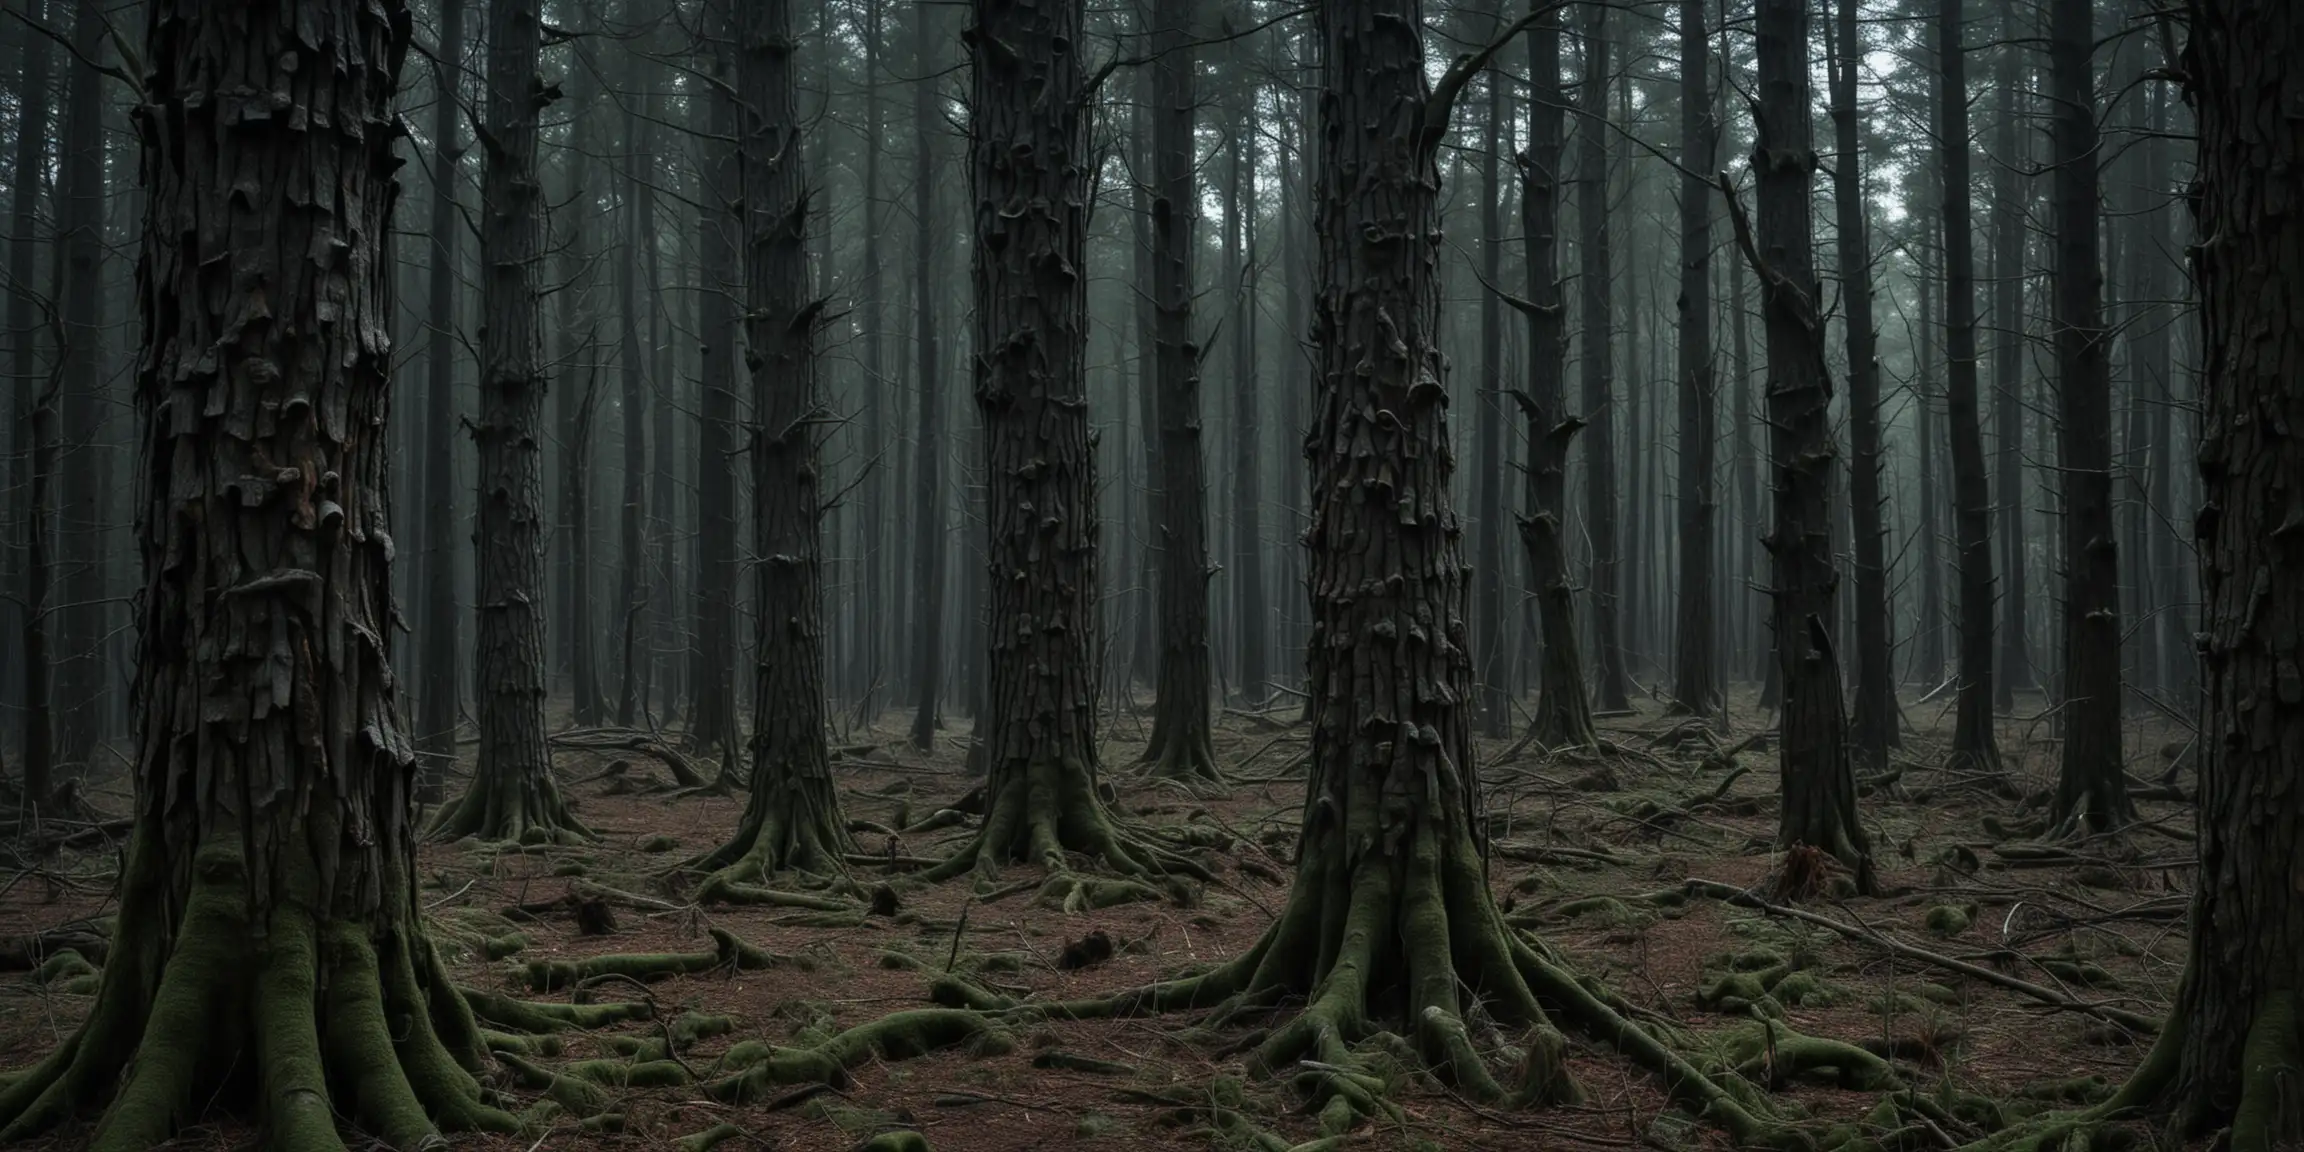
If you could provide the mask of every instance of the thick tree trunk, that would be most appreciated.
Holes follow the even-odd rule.
[[[1520,398],[1528,426],[1527,510],[1518,525],[1536,597],[1542,644],[1533,738],[1545,747],[1590,746],[1595,742],[1565,546],[1567,451],[1581,423],[1564,410],[1566,329],[1557,253],[1565,97],[1559,83],[1561,19],[1546,13],[1533,24],[1528,35],[1531,113],[1530,147],[1517,158],[1521,187],[1522,230],[1526,238],[1529,342],[1528,389]]]
[[[2004,711],[2013,708],[2015,692],[2035,685],[2028,640],[2028,598],[2025,530],[2027,499],[2023,474],[2024,390],[2024,295],[2026,275],[2026,215],[2029,197],[2018,130],[2025,111],[2019,89],[2021,44],[2016,40],[2013,0],[2000,0],[1998,9],[2003,32],[1995,82],[1999,106],[1994,142],[1992,274],[1995,339],[1993,353],[1996,492],[2001,517],[2000,548],[2005,581],[1999,592],[2000,618],[1994,707]]]
[[[2291,430],[2304,423],[2303,358],[2295,342],[2294,308],[2304,280],[2304,223],[2283,205],[2304,155],[2304,131],[2292,113],[2303,99],[2304,10],[2233,0],[2193,0],[2183,64],[2200,137],[2193,267],[2199,294],[2204,366],[2199,466],[2203,489],[2197,532],[2204,599],[2199,647],[2205,692],[2199,749],[2199,873],[2192,903],[2189,963],[2167,1028],[2126,1095],[2157,1098],[2190,1134],[2226,1127],[2232,1152],[2262,1152],[2304,1146],[2304,1115],[2294,1092],[2304,1073],[2304,993],[2296,957],[2304,945],[2304,899],[2295,868],[2304,855],[2304,790],[2295,785],[2304,754],[2304,694],[2296,689],[2304,651],[2294,622],[2304,613],[2304,539],[2294,529],[2297,495],[2304,490],[2304,455]]]
[[[8,329],[12,343],[11,370],[16,383],[10,449],[22,497],[17,516],[23,553],[18,626],[22,649],[20,695],[23,717],[21,783],[24,798],[38,810],[53,797],[54,742],[48,614],[44,611],[53,577],[51,485],[56,459],[56,400],[62,377],[40,363],[38,326],[39,298],[34,288],[39,241],[36,232],[40,178],[48,157],[49,78],[52,54],[45,39],[27,35],[11,186]],[[44,0],[30,0],[23,14],[33,21],[43,20]]]
[[[386,490],[391,261],[385,257],[398,162],[392,103],[410,24],[399,5],[333,0],[218,5],[200,0],[164,0],[149,6],[143,164],[152,212],[138,285],[145,342],[135,372],[144,588],[137,671],[136,822],[123,875],[118,934],[87,1022],[47,1059],[0,1088],[0,1142],[12,1143],[108,1104],[86,1146],[101,1152],[142,1152],[217,1106],[262,1119],[265,1145],[277,1149],[343,1149],[337,1119],[396,1149],[437,1143],[436,1127],[514,1129],[514,1119],[480,1103],[478,1030],[424,937],[414,893],[413,754],[401,729],[388,653],[391,537]],[[283,114],[249,120],[234,95],[244,84],[277,95]]]
[[[915,711],[910,738],[915,749],[930,751],[941,719],[940,695],[943,664],[946,531],[942,470],[945,448],[945,411],[934,276],[935,222],[935,165],[933,125],[939,113],[935,84],[932,8],[923,5],[914,12],[916,85],[914,113],[917,136],[913,177],[913,209],[916,225],[915,278],[917,431],[914,447],[914,614],[910,622],[912,677]]]
[[[733,466],[740,448],[734,359],[738,336],[732,299],[737,284],[732,266],[739,238],[730,226],[738,196],[732,149],[726,141],[734,132],[735,100],[725,98],[696,100],[690,120],[706,129],[697,139],[699,206],[696,221],[707,277],[698,307],[700,334],[701,449],[696,454],[697,503],[702,529],[697,542],[696,635],[691,678],[695,702],[688,737],[691,748],[731,750],[741,736],[735,719],[738,681],[735,601],[740,580],[738,510]],[[702,23],[713,35],[723,34],[728,21],[726,0],[706,0]],[[876,296],[866,306],[866,357],[878,355]],[[877,419],[877,368],[867,368],[875,390],[867,394],[867,425]],[[866,477],[866,501],[877,496],[876,469]],[[876,586],[870,561],[865,564],[867,599]],[[711,50],[708,58],[716,68],[726,52]],[[878,281],[867,274],[867,295]],[[872,627],[881,622],[876,610],[869,617]],[[873,452],[878,452],[878,431],[873,432]],[[877,537],[867,536],[867,554]]]
[[[2093,0],[2054,0],[2050,13],[2051,86],[2054,100],[2057,390],[2062,543],[2065,574],[2063,744],[2054,818],[2059,832],[2103,831],[2132,818],[2122,758],[2119,575],[2113,507],[2108,339],[2101,317],[2102,274],[2098,240],[2098,134],[2093,112]]]
[[[754,417],[746,449],[752,463],[754,552],[761,560],[755,586],[755,678],[749,800],[735,837],[702,863],[720,870],[704,884],[703,899],[783,869],[844,872],[843,856],[852,846],[831,774],[826,732],[822,637],[820,441],[828,418],[818,391],[817,335],[822,301],[811,299],[807,239],[810,205],[795,76],[791,0],[752,0],[737,6],[738,142],[746,284],[745,335]]]
[[[1208,614],[1209,578],[1198,345],[1193,330],[1194,225],[1199,218],[1194,123],[1196,104],[1191,0],[1162,0],[1152,9],[1151,199],[1151,290],[1158,435],[1159,503],[1155,531],[1158,561],[1159,675],[1152,732],[1142,758],[1162,775],[1219,780],[1211,738],[1212,693]]]
[[[1855,751],[1873,765],[1885,765],[1888,747],[1900,744],[1889,636],[1889,606],[1881,491],[1880,374],[1873,309],[1864,174],[1857,95],[1860,43],[1857,37],[1856,0],[1838,0],[1838,33],[1829,74],[1837,153],[1834,178],[1841,308],[1846,329],[1849,381],[1847,410],[1852,455],[1848,493],[1855,575],[1853,610],[1856,660],[1852,722]],[[1932,630],[1938,623],[1929,619],[1923,626]]]
[[[1959,681],[1950,761],[1957,767],[1998,773],[2000,764],[1993,721],[1993,584],[1989,500],[1984,461],[1979,398],[1969,119],[1962,0],[1940,0],[1937,25],[1939,143],[1946,273],[1947,392],[1959,582]]]
[[[1704,173],[1714,170],[1719,129],[1712,117],[1714,105],[1709,86],[1703,0],[1680,0],[1682,175],[1680,190],[1680,263],[1678,349],[1678,540],[1680,549],[1673,699],[1678,707],[1698,715],[1711,715],[1721,707],[1716,648],[1718,626],[1714,610],[1714,549],[1717,503],[1714,495],[1715,397],[1710,270],[1712,200]]]
[[[419,762],[418,802],[430,808],[443,802],[445,771],[454,764],[460,707],[458,668],[459,613],[455,597],[456,517],[452,514],[456,433],[454,391],[459,324],[460,249],[465,222],[457,203],[461,151],[458,120],[463,107],[460,80],[464,48],[464,0],[440,0],[438,54],[432,62],[434,93],[429,233],[428,340],[423,452],[424,503],[423,550],[424,601],[416,745]]]
[[[1578,196],[1581,309],[1582,404],[1589,427],[1584,437],[1586,514],[1584,527],[1592,552],[1588,584],[1595,652],[1594,673],[1598,707],[1605,711],[1623,711],[1630,707],[1622,639],[1619,517],[1612,406],[1614,322],[1611,245],[1608,224],[1608,102],[1609,46],[1605,4],[1586,6],[1580,124],[1578,128]]]
[[[565,806],[553,776],[544,715],[541,483],[539,449],[545,380],[540,363],[537,273],[542,202],[537,177],[537,125],[546,97],[538,72],[540,25],[536,0],[490,0],[487,58],[481,246],[483,316],[480,406],[473,428],[478,447],[475,689],[480,740],[476,769],[465,796],[444,809],[433,830],[439,836],[531,841],[570,841],[591,835]]]
[[[1090,164],[1089,107],[1078,45],[1083,44],[1083,0],[975,0],[967,40],[973,55],[969,160],[973,198],[974,394],[983,429],[988,663],[975,752],[986,770],[985,823],[975,844],[932,874],[944,876],[1023,859],[1063,874],[1067,852],[1102,858],[1116,871],[1144,876],[1171,868],[1166,854],[1121,832],[1099,795],[1095,704],[1097,545],[1093,450],[1086,396],[1087,279],[1084,273]],[[1059,875],[1046,895],[1074,907],[1094,883]]]
[[[1778,743],[1781,780],[1780,843],[1788,849],[1802,844],[1830,854],[1850,870],[1862,892],[1876,887],[1866,833],[1855,811],[1855,792],[1846,742],[1840,668],[1829,628],[1837,580],[1830,545],[1829,503],[1836,457],[1829,417],[1831,386],[1825,373],[1824,332],[1814,265],[1810,190],[1816,166],[1808,94],[1808,14],[1803,0],[1759,0],[1756,11],[1758,83],[1753,167],[1758,177],[1758,235],[1740,234],[1738,240],[1761,278],[1768,375],[1767,398],[1776,521],[1765,543],[1773,559],[1774,631],[1783,699]]]

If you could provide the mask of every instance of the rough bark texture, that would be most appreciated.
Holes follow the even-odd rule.
[[[414,902],[413,753],[403,733],[389,657],[391,536],[385,513],[391,264],[386,257],[397,161],[392,103],[410,26],[399,5],[339,0],[236,4],[165,0],[148,6],[146,103],[138,112],[151,207],[138,286],[145,342],[135,370],[144,587],[136,685],[135,826],[122,879],[119,927],[89,1018],[69,1041],[0,1090],[0,1142],[17,1143],[82,1111],[108,1105],[87,1146],[102,1152],[142,1152],[215,1106],[262,1117],[266,1145],[295,1151],[341,1149],[337,1118],[394,1148],[424,1147],[439,1127],[513,1128],[512,1118],[480,1104],[478,1031],[425,941]]]
[[[454,395],[462,237],[466,224],[457,204],[461,147],[457,140],[462,106],[460,79],[464,48],[464,5],[462,0],[440,0],[438,53],[432,64],[434,91],[429,238],[427,389],[425,396],[423,480],[428,510],[423,519],[423,620],[416,743],[420,766],[418,802],[431,807],[444,800],[444,771],[454,763],[460,705],[458,671],[458,613],[455,597],[456,517],[451,513],[456,435]]]
[[[820,440],[829,420],[818,393],[820,302],[810,298],[807,232],[810,205],[795,76],[791,0],[750,0],[737,6],[738,151],[742,185],[747,368],[752,385],[754,419],[747,446],[753,472],[756,636],[750,794],[736,837],[703,862],[719,871],[706,883],[704,895],[784,869],[840,872],[850,839],[830,770],[823,670]]]
[[[1151,199],[1151,308],[1158,448],[1153,458],[1159,465],[1157,521],[1159,666],[1154,721],[1143,759],[1165,776],[1218,779],[1211,734],[1212,683],[1209,645],[1208,556],[1198,348],[1193,331],[1194,222],[1199,218],[1193,137],[1196,103],[1191,0],[1161,0],[1152,11]]]
[[[1586,514],[1584,527],[1592,551],[1588,586],[1594,645],[1594,685],[1600,710],[1621,711],[1630,707],[1622,639],[1617,486],[1611,393],[1613,386],[1613,324],[1612,259],[1608,219],[1608,98],[1609,47],[1605,4],[1586,5],[1578,142],[1578,197],[1581,309],[1582,406],[1589,428],[1584,438]]]
[[[2203,503],[2196,525],[2204,601],[2199,650],[2205,691],[2199,743],[2199,872],[2192,905],[2189,965],[2167,1031],[2131,1089],[2154,1089],[2191,1132],[2227,1126],[2233,1152],[2304,1147],[2304,1110],[2296,1091],[2304,1075],[2304,984],[2296,958],[2304,945],[2304,789],[2297,786],[2304,748],[2304,536],[2296,531],[2304,458],[2293,430],[2304,423],[2304,331],[2295,320],[2304,285],[2304,224],[2290,207],[2296,167],[2304,161],[2304,75],[2293,64],[2304,52],[2304,12],[2289,5],[2230,0],[2192,0],[2185,66],[2200,139],[2193,266],[2199,293],[2204,366],[2199,464]]]
[[[1531,114],[1530,147],[1517,158],[1521,185],[1522,228],[1526,238],[1529,345],[1528,387],[1521,400],[1528,425],[1527,510],[1518,525],[1536,596],[1542,646],[1533,739],[1547,747],[1589,746],[1595,743],[1563,530],[1566,517],[1566,462],[1570,442],[1583,423],[1566,415],[1564,395],[1566,339],[1563,294],[1558,271],[1558,223],[1566,98],[1559,85],[1561,24],[1558,14],[1544,14],[1528,32]]]
[[[1086,395],[1088,116],[1082,61],[1083,0],[975,0],[967,40],[973,56],[969,161],[973,197],[974,393],[984,435],[988,662],[978,753],[987,772],[985,825],[974,847],[954,858],[940,874],[1023,859],[1064,870],[1067,851],[1098,857],[1122,873],[1148,874],[1167,867],[1155,850],[1122,834],[1099,796],[1095,706],[1097,546],[1093,445]]]
[[[1857,91],[1860,57],[1855,0],[1839,0],[1838,33],[1830,84],[1837,153],[1834,174],[1840,306],[1846,329],[1849,376],[1847,413],[1852,454],[1848,492],[1854,563],[1855,698],[1851,720],[1856,751],[1874,766],[1885,764],[1889,746],[1900,743],[1889,638],[1888,576],[1881,502],[1880,375],[1874,317]],[[1937,621],[1925,619],[1923,629],[1936,629]]]
[[[915,83],[916,144],[913,177],[913,212],[916,224],[915,276],[917,428],[914,447],[914,614],[910,622],[912,673],[915,709],[910,741],[917,750],[931,749],[939,722],[946,571],[942,468],[945,449],[943,380],[936,303],[934,254],[936,246],[934,124],[940,113],[935,87],[932,7],[922,6],[915,11],[915,65],[921,78]]]
[[[1772,558],[1773,625],[1782,696],[1779,747],[1781,790],[1780,842],[1786,849],[1802,844],[1824,851],[1845,864],[1865,891],[1874,886],[1867,836],[1855,812],[1855,791],[1846,744],[1840,668],[1829,631],[1837,580],[1830,543],[1830,491],[1837,457],[1830,426],[1831,385],[1825,371],[1823,320],[1818,310],[1809,195],[1815,169],[1807,67],[1808,17],[1804,0],[1759,0],[1756,14],[1758,81],[1753,167],[1759,182],[1757,238],[1739,231],[1739,242],[1760,276],[1768,379],[1766,395],[1774,486],[1774,526],[1764,543]]]
[[[475,696],[480,740],[476,767],[469,790],[442,812],[435,834],[524,841],[588,839],[589,833],[566,808],[554,779],[544,720],[542,499],[539,439],[545,383],[540,357],[537,262],[542,208],[536,164],[538,115],[550,97],[538,75],[540,25],[536,0],[490,0],[487,60],[481,241],[483,315],[480,408],[472,430],[478,445]]]
[[[1708,76],[1708,49],[1704,23],[1705,0],[1680,0],[1682,175],[1680,187],[1680,261],[1678,351],[1678,511],[1679,573],[1673,699],[1680,709],[1707,716],[1721,708],[1718,672],[1714,569],[1716,502],[1713,486],[1716,426],[1710,273],[1712,191],[1703,174],[1714,169],[1719,131]]]
[[[2060,527],[2065,571],[2062,754],[2054,817],[2059,832],[2102,831],[2132,818],[2122,759],[2121,630],[2113,502],[2108,341],[2111,335],[2102,326],[2102,269],[2098,240],[2099,214],[2098,133],[2093,109],[2093,0],[2055,0],[2050,11],[2051,82],[2056,163],[2053,170],[2059,474],[2061,478]]]
[[[1946,272],[1947,398],[1959,586],[1959,639],[1956,720],[1949,757],[1955,766],[1991,772],[2001,769],[1993,721],[1994,608],[1989,501],[1981,428],[1971,180],[1971,155],[1962,0],[1940,0],[1937,24],[1939,139]]]

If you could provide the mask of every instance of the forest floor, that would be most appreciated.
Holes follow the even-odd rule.
[[[1747,888],[1782,863],[1775,846],[1775,753],[1764,745],[1720,756],[1767,721],[1748,689],[1737,694],[1727,735],[1698,731],[1645,700],[1639,713],[1602,719],[1608,753],[1561,757],[1481,740],[1495,893],[1573,961],[1654,1018],[1677,1022],[1701,1045],[1762,1027],[1722,977],[1741,968],[1775,989],[1762,1007],[1799,1031],[1888,1052],[1906,1084],[1927,1092],[1951,1086],[2010,1102],[2083,1101],[2122,1080],[2150,1039],[2097,1016],[1890,951],[1880,936],[2026,980],[2082,1002],[2159,1018],[2180,974],[2192,854],[2189,808],[2166,787],[2141,804],[2144,821],[2119,840],[2043,852],[2029,840],[2024,798],[2053,786],[2056,748],[2049,720],[2008,718],[2000,734],[2019,796],[1998,795],[1940,771],[1950,698],[1905,701],[1909,731],[1886,771],[1866,774],[1860,806],[1890,896],[1815,896],[1800,907],[1878,937],[1869,941],[1712,899],[1641,900],[1696,878]],[[1076,997],[1132,987],[1249,948],[1282,904],[1301,803],[1306,730],[1286,711],[1225,715],[1216,743],[1230,791],[1199,796],[1131,774],[1147,719],[1129,709],[1111,723],[1105,773],[1127,811],[1147,821],[1208,824],[1231,835],[1197,904],[1139,903],[1072,915],[1036,904],[1032,888],[986,903],[962,880],[925,888],[892,876],[902,904],[895,916],[840,917],[776,907],[693,907],[673,865],[717,845],[738,820],[741,798],[671,795],[663,766],[634,753],[562,753],[558,769],[597,845],[520,851],[470,843],[426,846],[419,866],[437,940],[464,984],[541,1000],[568,996],[528,990],[528,964],[613,953],[710,951],[715,927],[798,963],[594,987],[596,999],[650,998],[665,1020],[687,1011],[732,1016],[734,1031],[701,1039],[679,1057],[702,1080],[729,1045],[752,1038],[786,1045],[922,1004],[930,977],[950,964],[1013,996]],[[1185,1108],[1241,1066],[1179,1015],[1026,1027],[1004,1053],[946,1050],[899,1063],[869,1063],[831,1090],[785,1089],[761,1104],[720,1105],[691,1086],[607,1091],[618,1122],[582,1127],[569,1115],[523,1137],[456,1137],[456,1146],[510,1152],[544,1148],[654,1148],[727,1122],[742,1133],[719,1147],[847,1151],[880,1130],[915,1128],[940,1152],[1075,1146],[1113,1150],[1222,1147]],[[1386,1149],[1725,1147],[1725,1137],[1668,1109],[1656,1079],[1572,1031],[1570,1064],[1588,1102],[1541,1112],[1475,1105],[1427,1081],[1402,1086],[1400,1115],[1362,1127],[1352,1145]],[[904,745],[905,718],[891,712],[878,727],[841,734],[847,815],[892,828],[915,822],[968,791],[958,723],[929,755]],[[18,857],[0,885],[0,942],[107,911],[113,851],[84,841],[38,862]],[[66,1035],[90,1006],[89,983],[0,972],[0,1068],[25,1065]],[[2157,785],[2186,734],[2136,706],[2126,740],[2138,786]],[[1292,1142],[1317,1133],[1284,1080],[1245,1079],[1244,1111]],[[1855,1121],[1872,1109],[1879,1093],[1793,1083],[1776,1096],[1797,1114]],[[616,1037],[657,1037],[662,1025],[643,1022],[571,1037],[547,1064],[608,1055]],[[897,842],[863,836],[868,854],[939,858],[968,842],[967,828]],[[583,935],[563,895],[595,895],[612,888],[613,932]],[[240,1147],[249,1133],[222,1125],[187,1131],[174,1148]],[[1113,955],[1067,967],[1067,948],[1102,932]],[[88,789],[99,807],[125,811],[124,783]],[[74,1147],[85,1131],[57,1134],[48,1146]],[[514,931],[525,948],[490,959]],[[516,1104],[536,1095],[506,1084]]]

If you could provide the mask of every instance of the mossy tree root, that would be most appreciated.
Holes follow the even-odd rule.
[[[708,929],[715,946],[712,951],[688,953],[635,954],[611,954],[570,961],[535,961],[528,964],[527,979],[532,991],[551,991],[572,987],[600,977],[623,977],[645,982],[718,970],[759,970],[780,967],[811,968],[813,963],[804,958],[783,956],[744,942],[726,929]]]
[[[869,1060],[901,1061],[949,1048],[969,1046],[980,1054],[996,1054],[1010,1050],[1014,1042],[989,1014],[966,1009],[930,1008],[898,1012],[836,1034],[819,1044],[803,1047],[781,1047],[752,1042],[737,1044],[722,1060],[721,1069],[734,1071],[704,1085],[706,1095],[726,1103],[755,1102],[779,1086],[807,1083],[840,1083],[850,1070]]]
[[[1099,862],[1105,871],[1127,880],[1152,881],[1171,876],[1207,881],[1213,877],[1203,864],[1122,827],[1097,793],[1094,773],[1082,764],[1041,759],[996,779],[987,796],[987,815],[974,843],[924,874],[932,883],[947,880],[975,871],[987,877],[996,875],[1001,865],[1013,862],[1039,862],[1053,874],[1069,872],[1073,853]]]
[[[1207,788],[1221,789],[1229,784],[1217,763],[1205,704],[1197,708],[1197,716],[1171,716],[1167,708],[1162,707],[1150,739],[1138,761],[1138,768],[1146,776]]]
[[[699,903],[720,899],[748,903],[730,890],[756,887],[781,874],[796,872],[815,877],[841,878],[846,876],[846,857],[858,851],[830,777],[816,774],[763,773],[755,774],[744,814],[735,834],[727,843],[692,862],[691,869],[709,873],[695,895]]]
[[[463,995],[473,1013],[478,1019],[520,1032],[544,1034],[570,1029],[593,1030],[632,1020],[645,1019],[653,1015],[653,1007],[645,1001],[626,1001],[586,1004],[568,1004],[522,1001],[484,990],[465,989]]]
[[[582,845],[598,838],[570,809],[548,769],[534,774],[496,767],[476,773],[466,793],[442,809],[425,834],[430,840],[445,842],[468,838],[524,844]]]
[[[120,931],[91,1015],[70,1041],[0,1091],[0,1144],[26,1139],[90,1110],[104,1109],[87,1147],[99,1152],[137,1152],[166,1141],[209,1101],[244,1094],[258,1103],[272,1146],[300,1151],[344,1148],[335,1124],[340,1116],[395,1148],[419,1148],[437,1140],[440,1129],[514,1131],[516,1120],[486,1103],[475,1073],[483,1058],[478,1035],[454,989],[438,979],[435,959],[414,928],[404,891],[387,891],[381,936],[351,920],[316,918],[312,873],[292,870],[287,892],[267,909],[261,936],[249,916],[245,868],[237,846],[202,848],[191,864],[194,878],[171,940],[153,858],[162,851],[148,835],[136,843],[124,882]],[[247,1051],[246,1061],[214,1061],[219,1052]]]

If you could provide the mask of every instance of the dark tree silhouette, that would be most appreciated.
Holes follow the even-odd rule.
[[[1679,11],[1681,68],[1681,149],[1678,364],[1678,534],[1680,550],[1673,700],[1680,709],[1708,716],[1723,706],[1718,684],[1717,625],[1714,601],[1716,387],[1711,330],[1711,190],[1703,174],[1715,168],[1719,128],[1713,117],[1704,16],[1705,0],[1681,0]]]

